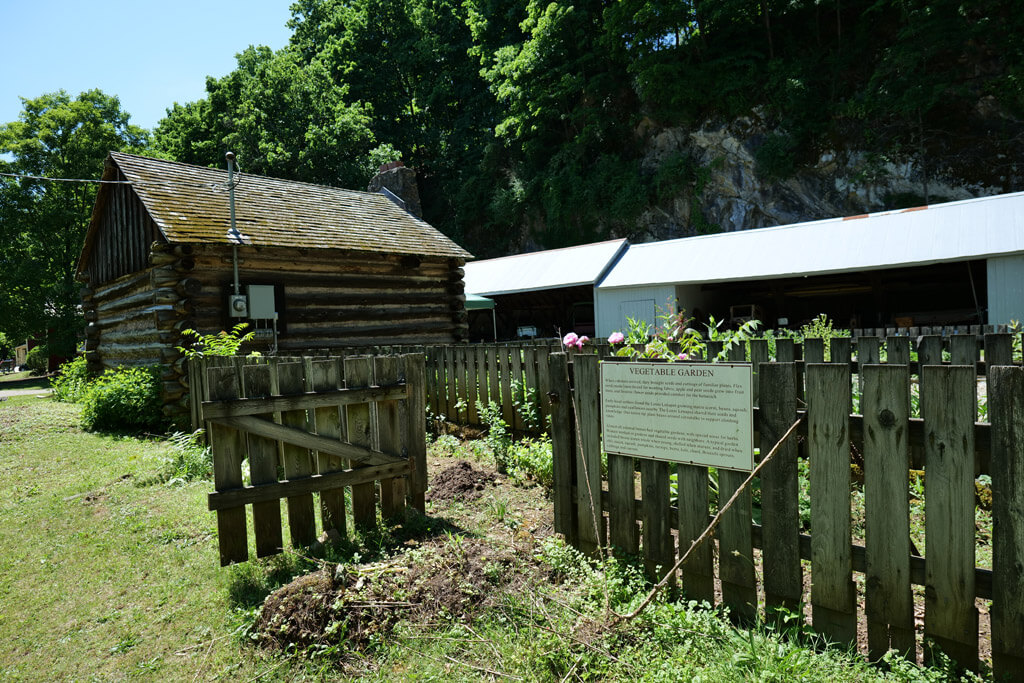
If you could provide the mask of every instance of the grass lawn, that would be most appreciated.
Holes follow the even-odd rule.
[[[0,405],[0,680],[377,680],[598,680],[877,680],[886,675],[846,652],[830,649],[819,652],[813,639],[796,631],[763,626],[749,630],[735,627],[719,612],[661,599],[632,623],[613,625],[609,609],[624,613],[641,601],[645,590],[636,567],[613,563],[590,565],[550,535],[551,504],[541,487],[520,485],[494,473],[486,446],[446,438],[431,445],[430,470],[434,483],[426,517],[417,515],[334,551],[326,565],[291,554],[227,569],[218,567],[215,518],[205,507],[210,482],[171,485],[158,479],[172,450],[169,442],[91,434],[78,430],[78,407],[22,395]],[[287,588],[308,604],[275,598],[285,619],[252,626],[263,596],[295,576],[296,571],[324,567],[314,584],[307,577]],[[442,476],[462,457],[492,480],[466,488],[473,496],[440,496]],[[947,680],[945,672],[894,663],[895,680]]]
[[[205,494],[212,488],[207,481],[178,487],[142,484],[156,474],[168,449],[167,442],[87,434],[77,429],[79,407],[28,396],[11,398],[0,405],[0,521],[0,664],[0,680],[91,679],[248,679],[267,666],[250,647],[242,647],[229,635],[238,626],[226,598],[230,571],[219,569],[214,536],[215,520],[205,509]]]

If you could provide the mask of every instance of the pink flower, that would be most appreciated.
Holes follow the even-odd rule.
[[[616,344],[623,343],[625,339],[623,334],[620,332],[613,332],[608,338],[608,344]]]
[[[584,344],[589,341],[589,337],[585,335],[578,338],[575,344],[578,349],[582,349]]]
[[[572,346],[577,345],[579,338],[574,332],[570,332],[564,336],[562,341],[564,346],[568,347]]]
[[[690,359],[690,358],[689,354],[683,353],[679,353],[677,357],[677,360],[681,361],[685,361]]]

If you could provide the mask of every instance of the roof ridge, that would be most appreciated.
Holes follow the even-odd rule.
[[[372,196],[384,196],[379,193],[337,186],[279,177],[245,172],[240,170],[236,170],[236,175],[243,176],[247,178],[259,179],[332,190],[349,192]],[[110,151],[111,157],[123,156],[155,163],[173,165],[210,172],[215,172],[226,175],[229,171],[218,167],[195,164],[174,160],[116,151]]]

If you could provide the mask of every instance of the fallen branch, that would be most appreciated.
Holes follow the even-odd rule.
[[[728,510],[764,467],[774,456],[785,441],[793,434],[804,417],[800,416],[779,440],[771,450],[751,472],[745,481],[732,495],[725,505],[721,507],[708,526],[700,536],[692,542],[690,547],[671,568],[634,611],[624,615],[614,612],[613,625],[626,621],[631,621],[641,614],[654,599],[659,591],[664,588],[697,547],[710,537],[717,526],[723,514]]]

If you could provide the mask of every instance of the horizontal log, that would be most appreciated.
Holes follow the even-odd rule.
[[[181,398],[187,393],[187,389],[178,382],[176,381],[167,381],[162,383],[162,395],[165,401],[168,400],[173,401]]]
[[[374,387],[355,389],[347,389],[279,397],[238,399],[227,401],[203,401],[202,408],[204,419],[263,414],[291,410],[302,410],[383,401],[407,399],[409,390],[405,384],[394,386]]]
[[[181,353],[175,349],[164,344],[154,342],[142,344],[103,343],[101,349],[105,362],[117,358],[132,358],[147,357],[157,359],[157,362],[172,362],[181,357]]]
[[[87,323],[92,323],[97,321],[98,317],[98,313],[94,308],[90,307],[86,307],[83,311],[83,315],[84,319]]]
[[[401,255],[376,252],[357,252],[327,249],[298,250],[286,248],[260,247],[255,249],[243,246],[239,250],[239,264],[245,266],[246,270],[266,268],[273,270],[293,270],[296,263],[308,264],[312,272],[341,272],[352,269],[370,273],[398,275],[410,273],[410,269],[405,266]],[[193,253],[198,265],[218,268],[232,263],[233,255],[230,247],[209,245],[205,245]],[[420,265],[412,270],[421,275],[438,275],[450,271],[452,266],[440,258],[426,256],[421,258]]]
[[[188,273],[195,269],[195,262],[193,258],[189,257],[183,257],[174,263],[174,269],[180,273]]]
[[[94,299],[104,299],[121,296],[123,294],[146,284],[150,277],[148,269],[122,276],[110,282],[96,287],[93,296]]]
[[[367,335],[398,334],[412,330],[423,332],[452,329],[453,323],[450,318],[437,316],[429,319],[401,321],[375,324],[365,324],[360,321],[356,321],[350,325],[337,324],[320,326],[315,326],[289,323],[288,328],[289,334],[294,336],[343,337],[354,338]]]
[[[208,508],[212,511],[267,501],[274,501],[289,497],[330,490],[408,475],[414,470],[411,459],[395,463],[374,467],[359,468],[324,474],[316,474],[305,478],[293,480],[284,480],[274,483],[260,484],[208,494]]]
[[[181,280],[182,276],[172,266],[167,265],[163,266],[150,268],[151,275],[150,282],[153,287],[173,287]]]
[[[172,253],[165,251],[156,252],[151,251],[148,259],[150,266],[174,265],[178,261],[180,257]]]
[[[100,318],[106,318],[102,314],[110,311],[133,307],[140,305],[156,303],[153,298],[155,292],[161,290],[155,290],[147,288],[142,291],[123,297],[104,300],[97,304],[97,311],[101,314]],[[174,290],[164,289],[165,294]],[[174,298],[177,299],[176,293]]]
[[[292,305],[288,306],[288,321],[289,325],[308,324],[353,320],[357,321],[388,320],[403,323],[419,319],[444,318],[450,309],[443,303],[438,304],[422,304],[414,306],[381,305],[372,307],[354,306],[344,306],[305,308]]]
[[[175,289],[181,297],[189,297],[194,296],[202,292],[203,288],[203,285],[201,281],[196,278],[189,277],[182,279],[176,284]]]
[[[447,296],[442,287],[428,288],[403,293],[375,290],[355,293],[348,290],[327,287],[307,286],[307,287],[290,287],[285,295],[290,299],[296,299],[298,303],[305,303],[323,306],[354,306],[399,305],[407,305],[419,303],[434,303],[442,300]]]
[[[367,346],[387,346],[397,344],[451,344],[454,339],[454,327],[449,331],[438,331],[427,333],[415,330],[383,336],[370,336],[351,339],[326,339],[319,337],[306,337],[294,336],[281,339],[278,346],[282,350],[297,351],[311,349],[340,349]]]
[[[405,460],[382,452],[310,433],[303,430],[275,423],[268,420],[250,416],[227,417],[212,419],[204,415],[204,419],[242,431],[280,441],[300,447],[316,450],[320,454],[348,460],[357,463],[371,465],[389,464]]]

